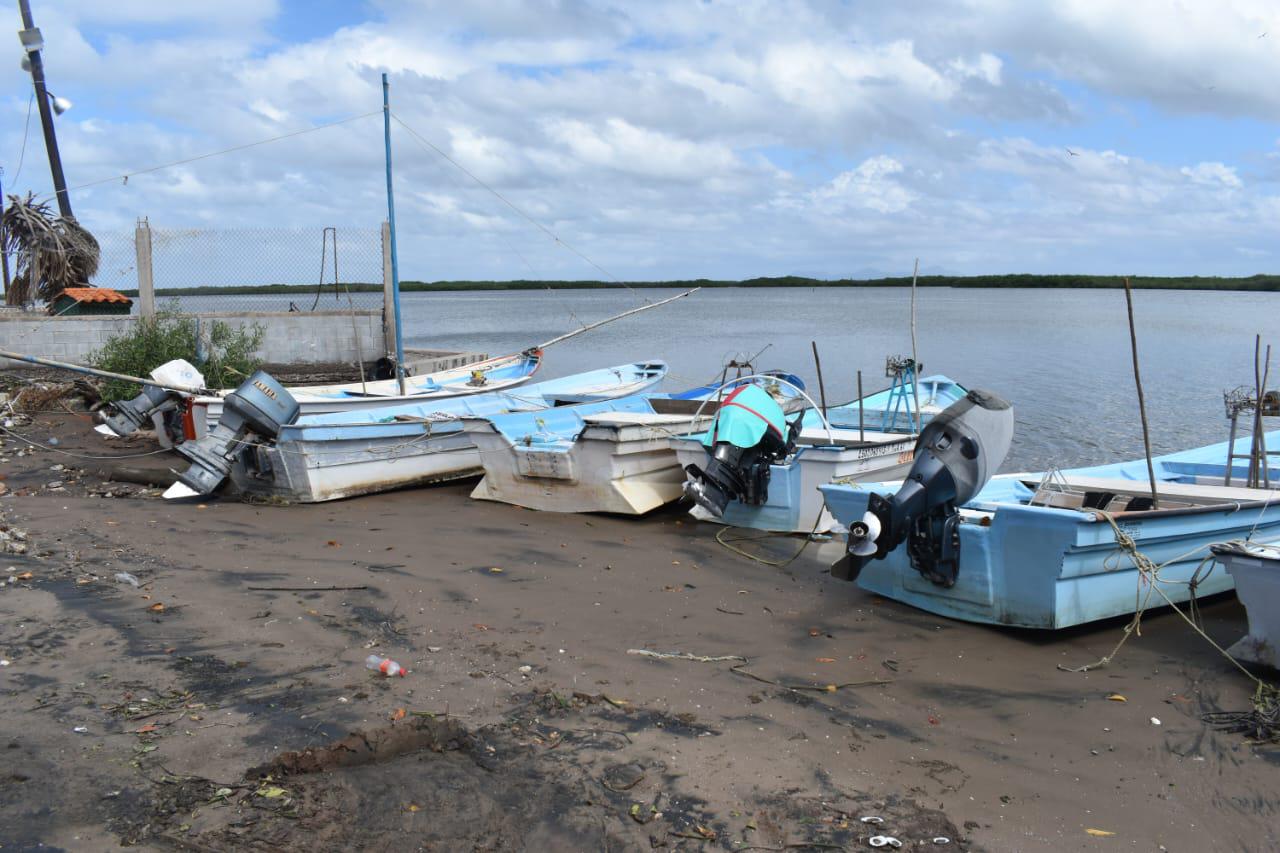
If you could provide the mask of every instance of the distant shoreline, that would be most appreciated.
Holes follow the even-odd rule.
[[[581,290],[625,287],[637,288],[816,287],[905,287],[911,284],[910,276],[867,279],[821,279],[788,276],[739,280],[686,280],[609,282],[596,280],[422,281],[401,281],[401,292],[551,290]],[[942,276],[919,276],[919,287],[1066,289],[1118,289],[1123,287],[1124,276],[1058,275],[1014,275]],[[1134,276],[1129,279],[1135,289],[1280,292],[1280,275],[1259,275],[1245,277],[1165,277]],[[317,286],[308,284],[274,284],[270,285],[216,285],[161,289],[156,292],[161,296],[242,295],[264,294],[315,293]],[[342,287],[353,292],[376,292],[382,289],[381,283],[344,283]],[[120,290],[124,295],[137,296],[137,290]],[[327,284],[322,289],[331,291],[335,285]]]

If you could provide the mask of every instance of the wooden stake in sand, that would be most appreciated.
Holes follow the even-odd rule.
[[[1130,280],[1126,276],[1124,284],[1130,335],[1133,367],[1139,407],[1152,501],[1152,509],[1158,509],[1158,496],[1153,465],[1148,422],[1146,414],[1144,396],[1140,373]]]

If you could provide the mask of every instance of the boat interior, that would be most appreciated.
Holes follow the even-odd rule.
[[[1080,510],[1100,510],[1110,513],[1166,511],[1235,504],[1280,501],[1280,495],[1274,490],[1229,486],[1218,484],[1157,480],[1158,506],[1154,506],[1149,483],[1145,480],[1123,478],[1058,474],[1046,477],[1039,482],[1023,480],[1023,485],[1034,491],[1029,505]]]
[[[845,429],[833,426],[829,433],[827,428],[820,427],[806,427],[801,431],[798,444],[819,448],[832,446],[842,449],[870,448],[890,443],[895,443],[914,439],[913,435],[896,432],[883,432],[872,430]]]
[[[702,415],[713,415],[720,409],[720,402],[715,400],[686,399],[653,397],[648,400],[655,413],[666,415],[685,415],[692,416],[701,411]]]

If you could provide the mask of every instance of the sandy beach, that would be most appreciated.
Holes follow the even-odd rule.
[[[487,850],[867,850],[872,835],[894,836],[911,850],[1268,850],[1280,845],[1280,753],[1207,728],[1200,713],[1249,706],[1250,684],[1173,613],[1152,613],[1110,666],[1082,675],[1057,668],[1094,662],[1120,639],[1123,619],[1055,633],[994,629],[936,618],[832,579],[825,572],[841,543],[812,544],[785,570],[746,560],[716,543],[716,526],[692,521],[679,506],[639,519],[537,513],[468,499],[472,481],[312,506],[255,505],[231,499],[166,504],[145,481],[183,463],[144,438],[109,442],[91,433],[88,413],[56,411],[13,428],[37,446],[3,435],[4,588],[0,588],[0,672],[0,843],[5,848]],[[1225,646],[1245,632],[1245,614],[1232,595],[1202,603],[1205,630]],[[386,678],[365,668],[369,654],[390,657],[409,669],[404,678]],[[774,540],[767,553],[786,556],[799,540]]]

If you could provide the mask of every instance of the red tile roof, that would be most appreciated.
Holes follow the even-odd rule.
[[[67,296],[78,302],[87,303],[95,302],[100,303],[120,303],[131,304],[131,299],[110,288],[90,287],[65,288],[58,296]]]

